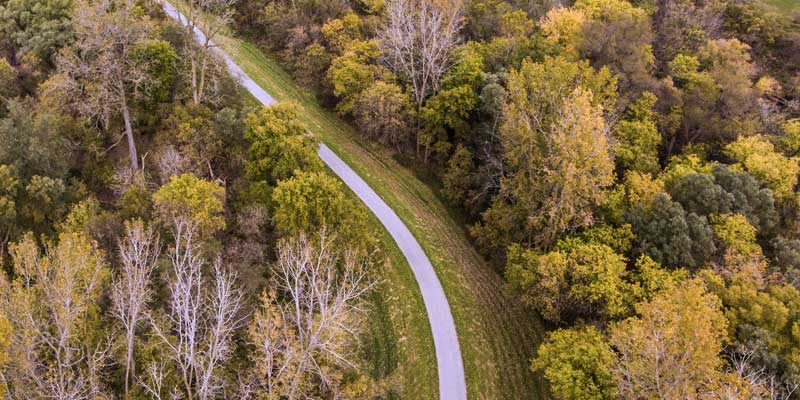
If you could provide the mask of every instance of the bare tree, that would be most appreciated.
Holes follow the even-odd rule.
[[[192,91],[192,99],[195,105],[203,102],[207,95],[207,86],[211,73],[215,71],[221,71],[218,64],[218,60],[213,52],[215,46],[214,41],[220,33],[231,25],[235,11],[234,6],[237,0],[188,0],[185,7],[178,7],[185,18],[182,22],[189,37],[197,40],[186,40],[184,51],[190,64],[190,79]]]
[[[11,398],[39,398],[73,400],[105,398],[107,394],[101,384],[103,371],[107,364],[110,345],[108,340],[96,338],[97,332],[91,332],[93,315],[99,312],[97,304],[101,297],[104,278],[107,273],[102,254],[88,238],[81,234],[70,233],[60,235],[58,244],[48,246],[42,256],[32,236],[28,236],[21,242],[11,247],[16,278],[12,287],[6,290],[0,303],[12,327],[11,363],[3,379],[11,383],[7,395]]]
[[[240,312],[244,296],[235,283],[237,275],[224,270],[219,259],[213,265],[213,284],[208,286],[203,273],[204,261],[200,254],[199,244],[196,238],[196,227],[186,219],[176,218],[173,232],[175,245],[170,257],[173,269],[169,284],[170,298],[167,316],[171,335],[167,334],[158,324],[153,323],[154,330],[164,343],[180,374],[186,398],[213,399],[222,386],[215,372],[230,358],[232,351],[231,343],[234,332],[243,324],[243,318]]]
[[[113,314],[123,326],[125,331],[126,356],[125,369],[125,394],[128,395],[131,372],[135,370],[133,354],[136,331],[137,327],[144,317],[147,311],[147,306],[152,297],[151,282],[151,276],[156,266],[160,251],[160,244],[159,237],[152,227],[146,229],[142,220],[126,223],[126,236],[119,244],[120,258],[122,262],[119,276],[113,281],[111,296],[113,306],[112,310]]]
[[[442,78],[452,65],[452,51],[459,42],[459,34],[463,19],[463,0],[387,0],[385,7],[387,22],[379,33],[379,37],[385,61],[391,69],[408,80],[412,88],[417,109],[421,109],[427,96],[437,91]]]
[[[138,169],[138,158],[133,130],[130,103],[133,98],[153,82],[147,73],[147,63],[132,56],[135,47],[150,37],[153,25],[148,19],[137,14],[132,0],[113,1],[109,0],[88,1],[80,0],[75,6],[73,23],[76,39],[73,45],[64,49],[58,59],[58,69],[64,78],[57,81],[80,114],[99,120],[104,130],[109,129],[111,112],[119,112],[123,120],[125,136],[127,140],[132,170]]]
[[[730,351],[729,357],[732,368],[731,372],[736,379],[732,383],[723,384],[718,391],[718,398],[731,400],[745,398],[756,398],[768,400],[790,400],[800,384],[796,382],[784,382],[762,366],[760,367],[753,365],[756,350],[740,346],[739,351]]]
[[[271,398],[286,396],[290,399],[305,398],[304,387],[315,377],[324,387],[330,387],[335,383],[329,371],[332,366],[353,366],[348,357],[353,338],[359,325],[363,311],[360,307],[364,296],[371,288],[367,275],[367,264],[351,254],[340,260],[330,248],[326,236],[323,232],[318,241],[313,242],[304,236],[284,242],[279,246],[276,276],[271,289],[265,293],[262,299],[262,308],[257,312],[251,325],[250,336],[255,346],[254,361],[260,388]]]

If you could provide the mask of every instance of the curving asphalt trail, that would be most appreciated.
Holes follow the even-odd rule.
[[[431,263],[418,242],[396,213],[385,203],[369,185],[325,144],[321,144],[318,153],[320,157],[333,171],[368,207],[385,227],[395,241],[410,265],[421,291],[430,324],[436,352],[439,382],[440,400],[466,400],[466,385],[461,354],[453,318],[444,292]],[[214,48],[227,64],[229,70],[252,95],[264,105],[273,104],[277,102],[257,84],[226,54],[220,48]],[[162,0],[162,5],[167,15],[183,24],[187,23],[185,18],[176,8],[166,1]],[[205,42],[205,35],[195,27],[195,36],[201,42]]]

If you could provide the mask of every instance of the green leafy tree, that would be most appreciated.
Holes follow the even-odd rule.
[[[636,305],[638,317],[632,317],[610,327],[610,342],[617,352],[618,361],[614,371],[621,398],[632,399],[695,398],[716,387],[723,363],[719,355],[727,338],[727,324],[719,298],[705,289],[705,285],[700,280],[691,280],[670,290],[658,294],[652,300]]]
[[[74,5],[72,0],[11,0],[0,4],[0,33],[11,40],[20,53],[30,53],[47,62],[52,62],[52,56],[56,54],[60,48],[69,42],[73,36],[71,15]]]
[[[152,81],[144,90],[145,94],[143,96],[146,102],[157,103],[168,101],[172,93],[174,84],[178,74],[178,63],[179,61],[177,53],[171,44],[164,40],[148,40],[136,45],[131,52],[131,57],[137,62],[145,65],[146,73]]]
[[[498,16],[492,29],[497,31],[485,45],[486,60],[489,64],[496,67],[503,66],[518,67],[525,58],[540,55],[540,38],[535,35],[535,23],[526,12],[519,10],[510,10],[506,7],[498,6]]]
[[[709,271],[704,271],[703,276],[709,287],[722,301],[729,324],[729,331],[732,341],[733,348],[750,354],[752,368],[765,368],[770,373],[776,376],[779,382],[793,382],[800,378],[800,344],[797,333],[800,328],[800,314],[797,307],[800,303],[800,292],[795,286],[778,284],[766,286],[758,279],[749,274],[736,274],[726,279]]]
[[[295,176],[279,182],[272,194],[272,201],[274,205],[273,222],[280,233],[288,237],[302,233],[313,234],[324,228],[330,233],[338,235],[341,240],[348,245],[363,248],[371,241],[366,226],[366,214],[351,200],[346,198],[344,189],[340,181],[323,172],[301,172]]]
[[[0,237],[1,243],[0,250],[4,250],[6,245],[9,241],[17,229],[17,207],[16,202],[18,199],[18,191],[20,187],[20,181],[12,169],[6,165],[0,165]]]
[[[797,156],[800,151],[800,119],[795,119],[787,121],[783,125],[783,132],[784,134],[780,142],[783,152],[792,156]]]
[[[661,136],[657,129],[656,122],[656,114],[653,109],[657,99],[652,93],[646,92],[628,108],[621,120],[617,122],[614,133],[616,141],[613,148],[617,164],[623,170],[632,170],[644,173],[656,173],[660,171],[658,156],[658,147],[661,140]]]
[[[547,320],[557,323],[562,323],[579,316],[611,318],[623,316],[628,312],[628,303],[630,289],[624,278],[626,274],[626,259],[613,251],[610,247],[600,244],[578,242],[565,246],[566,248],[543,254],[514,245],[509,248],[506,276],[512,289],[521,296],[523,302],[533,307]]]
[[[171,224],[175,218],[187,218],[196,225],[200,232],[206,235],[212,235],[217,232],[225,229],[226,224],[224,216],[225,194],[225,189],[217,182],[200,179],[190,173],[172,177],[170,182],[161,187],[153,196],[154,206],[166,224]]]
[[[245,119],[246,128],[245,137],[250,143],[248,159],[244,165],[249,178],[254,181],[265,181],[273,186],[277,181],[291,177],[298,170],[309,171],[322,169],[321,162],[316,154],[317,146],[316,140],[306,133],[306,129],[300,120],[298,106],[293,103],[282,103],[265,107],[256,112],[249,114]]]
[[[489,250],[515,242],[549,247],[560,234],[591,224],[593,220],[593,208],[605,201],[605,188],[613,184],[613,162],[604,130],[606,125],[602,110],[611,109],[615,100],[615,80],[605,68],[596,73],[587,63],[574,63],[562,58],[547,58],[542,64],[524,62],[521,70],[512,72],[509,78],[509,94],[499,135],[503,150],[503,160],[506,173],[501,181],[500,190],[490,209],[483,214],[483,223],[473,228],[473,232],[482,248]]]
[[[362,30],[362,22],[360,17],[356,14],[351,12],[339,18],[333,19],[322,26],[321,30],[324,38],[327,43],[330,50],[336,54],[340,54],[346,51],[354,41],[363,39]]]
[[[711,229],[706,218],[693,213],[687,213],[679,203],[672,201],[668,195],[661,193],[655,196],[648,204],[640,204],[628,212],[626,219],[631,225],[636,238],[633,248],[634,254],[638,255],[645,254],[659,262],[672,267],[683,266],[692,268],[701,266],[715,251]]]
[[[478,184],[476,175],[477,173],[472,154],[469,149],[459,144],[448,162],[447,168],[442,178],[444,196],[452,205],[473,208],[469,206],[475,195],[475,186]]]
[[[377,44],[373,41],[356,41],[351,43],[345,52],[340,56],[333,59],[327,73],[327,78],[333,88],[333,93],[339,100],[336,109],[342,116],[351,114],[359,95],[370,87],[376,79],[380,69],[372,63],[379,55]]]
[[[722,247],[726,250],[735,252],[743,256],[750,257],[762,255],[761,247],[758,245],[756,236],[757,232],[756,228],[749,223],[745,216],[738,214],[722,214],[710,216],[710,221],[714,234],[722,244]]]
[[[764,135],[754,135],[756,136],[743,137],[726,146],[725,150],[728,155],[738,161],[741,168],[750,173],[763,184],[771,189],[779,197],[784,197],[793,193],[797,180],[797,176],[800,172],[799,158],[789,158],[775,151],[773,144]]]
[[[34,175],[57,177],[63,177],[66,173],[69,152],[65,142],[60,135],[59,129],[51,124],[52,118],[45,115],[37,115],[34,110],[37,105],[30,100],[17,100],[13,99],[7,103],[8,115],[0,120],[0,163],[13,167],[25,180]]]
[[[617,393],[616,383],[613,378],[612,371],[615,361],[615,356],[613,351],[599,331],[594,326],[584,326],[567,329],[560,329],[549,333],[544,342],[539,346],[536,357],[532,361],[532,369],[536,372],[543,372],[549,384],[549,389],[555,399],[564,400],[590,400],[617,399]]]
[[[758,228],[759,234],[763,237],[769,237],[774,234],[773,229],[777,223],[778,217],[772,190],[765,188],[761,188],[756,180],[749,173],[737,171],[733,168],[723,165],[717,165],[712,168],[712,172],[716,184],[720,185],[724,190],[733,196],[732,211],[746,216],[750,224]]]

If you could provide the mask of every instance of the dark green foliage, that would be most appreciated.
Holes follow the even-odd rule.
[[[731,211],[745,215],[750,223],[757,228],[761,237],[768,237],[772,234],[778,218],[772,191],[761,187],[751,175],[745,172],[738,172],[724,165],[716,165],[712,170],[716,183],[733,196]]]
[[[705,216],[699,216],[693,213],[687,213],[680,204],[671,200],[668,195],[661,193],[655,196],[649,204],[639,204],[627,214],[626,219],[631,225],[636,238],[634,242],[633,250],[636,255],[645,254],[662,264],[674,267],[700,267],[714,253],[715,249],[712,238],[712,231]]]
[[[31,98],[22,100],[13,100],[8,103],[8,116],[0,120],[0,164],[12,166],[22,178],[27,179],[34,175],[57,177],[64,177],[66,170],[69,154],[61,137],[57,136],[59,132],[47,123],[53,120],[46,116],[37,116],[33,109],[37,106]]]
[[[682,176],[673,182],[669,189],[672,199],[680,203],[687,213],[694,213],[701,216],[709,216],[713,214],[739,213],[745,216],[751,224],[758,228],[760,237],[770,237],[773,233],[777,217],[772,191],[768,189],[762,189],[751,175],[745,172],[738,172],[724,165],[715,165],[712,169],[712,175],[700,173],[690,173]]]
[[[706,216],[713,214],[728,214],[733,206],[734,199],[733,195],[727,192],[720,186],[715,183],[714,177],[704,174],[690,173],[679,178],[670,188],[670,194],[674,200],[681,204],[686,212]]]
[[[173,91],[174,83],[178,73],[177,66],[179,60],[176,52],[170,43],[164,40],[149,40],[137,45],[132,51],[132,57],[137,63],[141,63],[145,65],[147,74],[151,77],[153,83],[144,89],[145,103],[159,103],[168,101]]]
[[[10,0],[0,4],[0,33],[13,43],[20,53],[30,53],[47,62],[51,62],[53,57],[72,37],[72,23],[70,14],[73,6],[73,0]]]

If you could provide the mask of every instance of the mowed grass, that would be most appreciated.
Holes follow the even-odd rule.
[[[302,118],[309,130],[335,151],[352,168],[391,206],[417,238],[431,260],[441,281],[453,312],[464,362],[469,399],[534,399],[546,397],[542,379],[530,372],[529,361],[542,336],[544,330],[539,320],[504,292],[502,278],[479,256],[471,245],[463,228],[451,218],[448,210],[431,189],[393,159],[391,152],[382,147],[361,139],[352,128],[333,113],[322,108],[311,93],[297,86],[286,71],[252,44],[231,38],[223,38],[216,41],[251,77],[278,101],[294,101],[300,105]],[[413,275],[388,234],[382,229],[390,261],[386,269],[383,298],[390,313],[397,338],[397,360],[402,399],[432,399],[437,397],[438,391],[435,357],[425,312]]]

